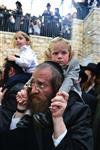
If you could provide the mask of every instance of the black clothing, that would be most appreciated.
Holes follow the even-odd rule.
[[[14,11],[15,23],[15,31],[19,31],[20,30],[20,26],[21,18],[23,15],[22,7],[17,7],[15,13]]]
[[[29,79],[29,77],[25,74],[17,74],[13,76],[14,77],[9,78],[7,82],[4,87],[5,90],[5,88],[7,89],[6,93],[5,93],[2,101],[2,105],[0,107],[0,132],[4,130],[9,129],[9,126],[12,116],[16,110],[17,106],[16,95],[18,91],[22,89],[24,85]]]
[[[93,120],[96,108],[97,104],[97,100],[96,96],[93,95],[89,93],[83,92],[82,93],[82,97],[85,103],[88,104],[89,108],[90,107],[92,116],[92,120],[91,120],[93,124]],[[91,123],[91,125],[92,125],[92,124]]]
[[[53,32],[52,28],[53,16],[51,11],[49,10],[45,10],[43,14],[42,15],[43,19],[44,19],[42,23],[41,30],[41,35],[43,36],[47,36],[52,37]]]
[[[97,100],[97,105],[96,110],[94,116],[93,126],[93,130],[94,144],[94,150],[100,150],[100,93],[97,98],[98,102]]]
[[[44,120],[44,126],[42,126],[36,122],[35,121],[33,118],[33,116],[27,116],[29,115],[24,116],[24,121],[21,122],[17,129],[11,130],[7,132],[4,133],[4,132],[0,134],[0,150],[4,150],[8,149],[13,150],[38,150],[93,150],[92,131],[90,127],[90,111],[88,105],[84,104],[80,99],[78,95],[74,92],[71,92],[67,107],[64,114],[64,119],[67,129],[67,133],[63,139],[57,147],[54,146],[52,138],[53,128],[52,121],[47,127],[47,124]],[[47,112],[46,115],[48,114]]]
[[[100,7],[100,0],[95,0],[97,1],[97,5],[95,6]]]
[[[77,11],[77,19],[82,19],[82,20],[88,15],[89,11],[89,5],[87,0],[83,1],[85,2],[77,2],[73,1],[73,4]]]

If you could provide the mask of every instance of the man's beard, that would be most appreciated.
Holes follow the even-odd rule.
[[[38,100],[38,96],[36,96],[33,94],[32,93],[29,97],[30,101],[29,107],[30,107],[32,113],[40,112],[44,112],[49,108],[51,101],[51,96],[49,97],[44,101],[41,99],[43,98],[39,99]]]

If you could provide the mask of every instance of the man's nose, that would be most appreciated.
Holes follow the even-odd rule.
[[[32,87],[31,91],[33,92],[31,93],[38,93],[39,92],[39,88],[34,84]]]

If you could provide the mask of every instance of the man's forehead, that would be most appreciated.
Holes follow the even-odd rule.
[[[34,79],[35,78],[40,77],[46,79],[44,78],[48,79],[46,78],[51,79],[52,75],[52,72],[50,68],[49,67],[47,68],[37,68],[34,70],[32,75]]]

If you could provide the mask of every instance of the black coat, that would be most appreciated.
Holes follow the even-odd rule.
[[[96,110],[94,116],[93,126],[93,130],[94,144],[94,150],[100,150],[100,93],[97,98],[98,102],[97,103]]]
[[[97,100],[96,96],[93,95],[89,93],[87,93],[83,91],[82,94],[83,99],[86,104],[88,104],[89,108],[90,107],[92,115],[92,120],[91,120],[93,124],[93,122],[94,115],[96,108],[97,104]],[[91,123],[91,125],[92,125],[92,124]]]
[[[5,94],[4,95],[2,102],[2,106],[0,106],[0,133],[3,130],[9,129],[9,126],[12,116],[16,110],[17,105],[16,96],[17,92],[22,89],[24,85],[29,79],[29,77],[25,74],[17,74],[12,77],[10,78],[9,79],[5,85],[4,89],[6,88],[7,90]]]
[[[7,132],[5,133],[0,134],[0,150],[7,150],[5,149],[16,150],[93,150],[93,144],[92,131],[90,127],[90,111],[87,105],[83,103],[77,95],[77,94],[73,92],[70,97],[68,105],[64,114],[64,120],[66,124],[67,129],[67,133],[66,135],[59,145],[55,148],[53,144],[52,137],[53,130],[52,125],[52,124],[49,125],[45,124],[45,120],[44,122],[44,126],[42,126],[33,120],[33,116],[30,117],[26,115],[23,120],[20,124],[18,128]]]

